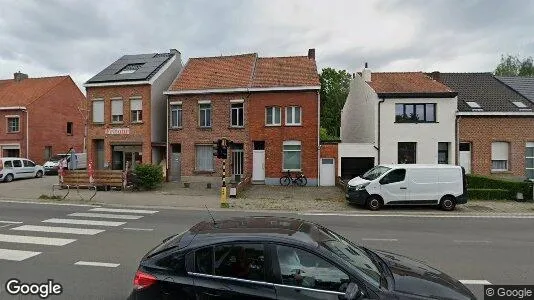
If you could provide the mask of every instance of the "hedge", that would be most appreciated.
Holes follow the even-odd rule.
[[[164,180],[163,176],[162,167],[158,165],[140,164],[135,167],[135,174],[137,177],[137,183],[139,188],[146,190],[152,190],[158,187],[162,184]]]
[[[512,181],[504,179],[499,179],[491,178],[475,175],[467,175],[468,191],[469,196],[473,199],[506,199],[515,200],[517,193],[522,193],[525,200],[530,201],[532,200],[532,191],[533,183],[529,181]]]

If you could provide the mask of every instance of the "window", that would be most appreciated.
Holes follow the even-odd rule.
[[[8,117],[7,120],[7,132],[13,133],[21,131],[20,130],[20,118],[18,117]]]
[[[130,99],[131,118],[131,122],[133,123],[137,123],[142,122],[142,100],[140,99]]]
[[[319,257],[304,250],[277,245],[277,253],[280,269],[282,284],[286,285],[338,292],[344,292],[350,280],[346,274],[335,266]]]
[[[145,64],[143,63],[136,63],[134,64],[130,64],[126,65],[123,69],[120,70],[118,74],[129,74],[133,73],[139,69]]]
[[[171,105],[171,128],[181,128],[182,126],[182,105]]]
[[[161,259],[160,259],[155,263],[157,266],[165,268],[170,271],[174,274],[184,274],[185,272],[185,261],[184,256],[175,252],[167,256]]]
[[[283,170],[290,170],[301,171],[301,141],[285,141],[283,144]]]
[[[492,171],[507,171],[509,166],[508,167],[509,149],[509,143],[507,142],[493,142],[492,145]]]
[[[35,163],[31,161],[27,160],[23,160],[23,163],[24,167],[35,167]]]
[[[281,108],[279,107],[267,107],[266,110],[266,125],[269,126],[277,126],[281,125]]]
[[[480,109],[481,107],[477,102],[471,101],[466,101],[467,105],[472,108]]]
[[[122,123],[123,121],[123,100],[112,100],[111,102],[111,106],[112,122],[115,123]]]
[[[73,135],[73,122],[67,122],[67,135]]]
[[[202,274],[214,275],[213,274],[213,248],[209,247],[209,248],[200,249],[195,252],[195,272]]]
[[[471,151],[471,143],[467,143],[463,142],[465,143],[460,143],[459,146],[459,151]]]
[[[301,125],[301,107],[295,106],[291,106],[286,108],[286,125]]]
[[[430,103],[428,104],[396,104],[395,106],[396,122],[413,123],[436,122],[436,103]]]
[[[438,145],[438,164],[448,164],[449,162],[449,143],[447,142],[439,142]]]
[[[389,184],[394,183],[401,182],[405,180],[406,170],[404,169],[397,169],[393,170],[384,176],[380,181],[381,184]]]
[[[521,108],[527,108],[527,104],[526,106],[523,102],[518,101],[514,101],[513,103],[516,107]]]
[[[92,103],[92,111],[93,123],[104,123],[104,101],[102,100],[94,100]]]
[[[234,127],[242,127],[244,126],[243,103],[232,103],[231,106],[231,126]]]
[[[52,155],[52,146],[45,146],[44,153],[44,160],[47,161],[51,159]]]
[[[398,145],[398,163],[401,164],[415,164],[416,162],[416,143],[414,142],[399,142]]]
[[[204,104],[199,104],[199,126],[202,127],[206,128],[211,127],[211,103],[202,103]]]
[[[211,145],[197,145],[196,148],[196,171],[213,171],[214,169],[213,156],[213,146]]]
[[[22,167],[22,162],[19,160],[13,160],[13,166],[16,167]]]
[[[12,168],[13,166],[12,161],[5,161],[4,164],[4,168]]]
[[[527,142],[526,145],[526,152],[525,156],[526,162],[525,161],[526,171],[526,177],[529,179],[534,179],[534,142]]]
[[[236,278],[258,281],[265,281],[265,273],[264,269],[265,265],[264,248],[262,244],[233,244],[231,245],[223,245],[215,247],[215,254],[214,258],[215,266],[214,271],[216,276]]]

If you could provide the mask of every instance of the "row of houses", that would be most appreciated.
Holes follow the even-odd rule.
[[[15,72],[13,80],[0,80],[0,118],[7,120],[0,123],[0,156],[23,156],[41,162],[72,147],[88,153],[96,168],[120,170],[141,163],[161,164],[166,167],[169,181],[219,181],[223,162],[213,157],[213,142],[225,136],[232,141],[228,162],[231,179],[238,181],[248,178],[254,183],[277,184],[283,171],[303,172],[308,178],[308,185],[334,185],[336,177],[349,178],[359,175],[377,164],[406,163],[426,163],[461,164],[469,173],[534,179],[534,78],[498,77],[488,73],[372,72],[368,66],[352,76],[349,93],[341,114],[341,141],[320,142],[320,84],[314,49],[309,49],[307,55],[282,57],[261,57],[254,53],[240,55],[190,58],[184,66],[180,51],[173,49],[165,53],[125,55],[85,82],[86,96],[82,94],[69,76],[41,78],[30,78],[25,74]]]

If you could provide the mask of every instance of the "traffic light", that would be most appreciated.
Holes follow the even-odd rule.
[[[218,150],[219,148],[220,140],[219,140],[215,142],[213,142],[213,156],[216,156],[218,159],[219,154],[219,150]]]

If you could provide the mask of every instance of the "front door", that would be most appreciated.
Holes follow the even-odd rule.
[[[265,150],[253,150],[253,173],[252,180],[255,181],[264,181],[265,179]]]
[[[175,182],[180,182],[181,178],[181,153],[177,152],[173,152],[171,155],[170,176],[170,181]]]
[[[321,160],[320,177],[320,185],[323,186],[334,186],[335,184],[335,162],[334,158],[322,158]]]
[[[471,172],[471,143],[460,143],[459,146],[459,161],[461,166],[464,167],[466,174],[470,174]]]
[[[384,204],[406,204],[406,196],[408,192],[408,185],[405,179],[406,177],[406,169],[394,169],[384,176],[379,182],[381,186],[381,195],[384,201]]]

